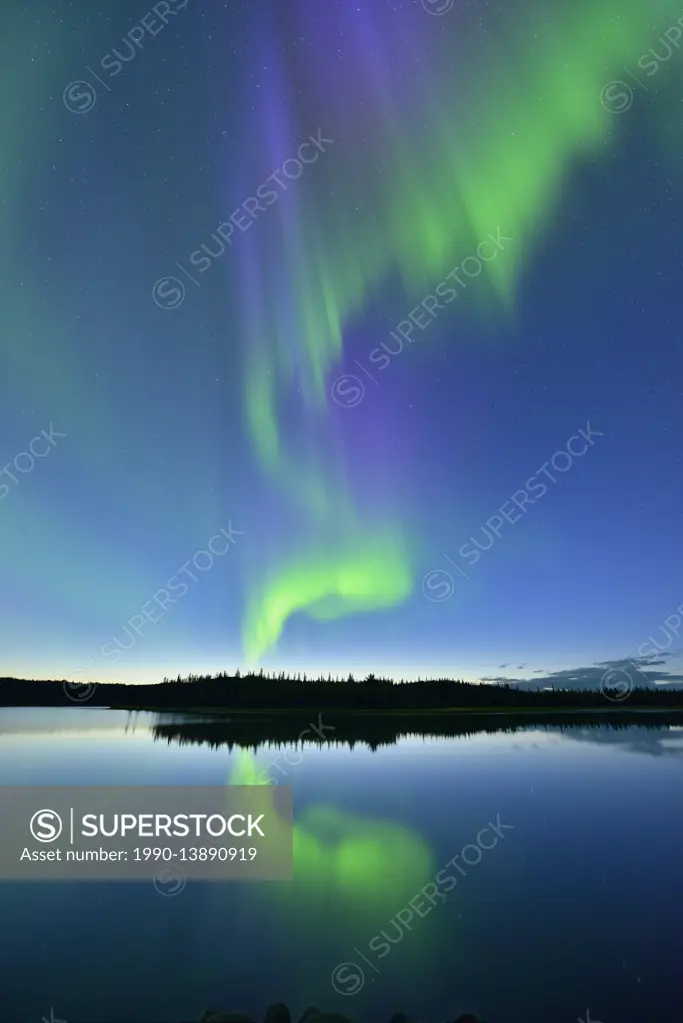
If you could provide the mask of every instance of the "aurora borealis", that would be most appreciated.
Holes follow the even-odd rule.
[[[680,111],[683,71],[673,0],[491,3],[459,0],[442,13],[421,0],[267,0],[263,3],[94,4],[58,2],[29,9],[11,3],[2,45],[5,94],[2,170],[4,459],[18,480],[1,499],[7,675],[142,680],[243,664],[307,671],[526,678],[635,655],[639,645],[678,604],[679,395],[680,145],[671,121]],[[506,525],[476,571],[458,561],[458,550],[587,421],[604,439],[516,524]],[[10,467],[33,437],[52,427],[66,437],[25,474]],[[195,559],[210,537],[234,527],[238,542],[205,569]],[[196,577],[180,596],[166,585],[181,564]],[[651,556],[655,536],[667,558]]]
[[[338,949],[346,942],[351,949],[360,936],[384,924],[391,934],[390,943],[402,938],[401,920],[394,917],[398,908],[435,875],[434,853],[425,838],[403,823],[350,812],[330,802],[309,804],[298,816],[292,833],[293,879],[265,889],[264,900],[272,909],[271,926],[285,947],[289,936],[303,925],[315,933],[318,944],[331,936]],[[228,785],[272,785],[275,780],[264,763],[245,750],[241,749],[227,779]],[[404,979],[414,978],[416,983],[438,946],[434,928],[423,930],[420,942],[415,942],[410,963],[403,966]],[[309,963],[299,965],[304,983]]]

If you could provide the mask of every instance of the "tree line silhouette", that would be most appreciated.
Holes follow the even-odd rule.
[[[344,679],[330,675],[313,679],[302,673],[294,677],[279,673],[241,673],[238,669],[233,675],[221,671],[213,676],[193,674],[173,680],[166,678],[159,684],[92,683],[57,680],[0,679],[0,705],[23,706],[86,705],[138,709],[214,709],[238,711],[284,711],[332,709],[351,712],[413,712],[459,710],[477,711],[546,709],[565,710],[683,709],[683,689],[635,688],[621,699],[617,695],[589,689],[527,689],[507,684],[479,684],[444,678],[413,681],[396,681],[371,674],[358,681],[351,675]]]

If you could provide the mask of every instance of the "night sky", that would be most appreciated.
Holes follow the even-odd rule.
[[[136,681],[237,668],[412,677],[432,675],[597,685],[607,671],[655,683],[681,681],[683,614],[681,485],[683,13],[677,0],[505,0],[171,0],[154,6],[131,0],[7,1],[0,36],[2,157],[0,164],[2,411],[0,487],[3,675]]]

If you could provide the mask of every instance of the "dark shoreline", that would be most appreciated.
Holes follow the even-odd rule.
[[[525,689],[515,686],[466,683],[453,679],[436,679],[401,684],[370,675],[363,681],[333,681],[251,675],[243,676],[222,674],[214,677],[196,676],[153,684],[97,683],[89,681],[0,679],[0,706],[105,706],[126,710],[144,710],[153,712],[230,714],[244,719],[255,715],[275,717],[321,713],[349,716],[406,718],[445,717],[487,714],[527,715],[541,712],[559,714],[579,713],[622,714],[632,712],[683,712],[683,689],[665,689],[652,685],[638,687],[620,677],[613,686],[606,684],[599,689]]]
[[[332,706],[325,708],[325,713],[351,718],[437,718],[453,716],[464,717],[485,717],[492,716],[515,717],[519,715],[547,719],[552,717],[568,715],[597,715],[622,718],[627,716],[654,715],[679,715],[683,722],[683,706],[667,708],[645,707],[571,707],[547,709],[542,707],[518,707],[498,708],[456,707],[404,709],[350,708]],[[200,715],[209,714],[216,717],[235,718],[290,718],[320,714],[320,709],[312,707],[282,708],[234,708],[202,706],[177,707],[157,706],[132,706],[101,704],[96,709],[123,710],[129,712],[141,712],[161,714]]]
[[[153,715],[151,730],[156,741],[171,743],[255,750],[267,746],[312,745],[363,745],[373,750],[416,739],[427,741],[462,738],[478,734],[512,733],[532,728],[563,731],[583,729],[596,738],[603,732],[625,734],[634,729],[652,734],[683,723],[683,705],[666,706],[675,694],[670,692],[660,706],[634,704],[629,700],[618,703],[594,699],[601,694],[570,694],[594,697],[588,704],[565,706],[560,693],[542,695],[554,697],[530,706],[509,706],[375,707],[327,705],[310,701],[300,706],[233,706],[187,701],[157,702],[151,698],[160,686],[148,686],[137,692],[139,702],[122,699],[131,693],[120,691],[121,701],[102,701],[104,686],[94,688],[92,692],[79,690],[67,696],[66,683],[57,683],[48,690],[52,700],[39,703],[22,700],[4,706],[33,710],[70,707],[85,710],[117,710],[133,717],[140,713]],[[182,696],[197,697],[193,684],[183,686]],[[42,696],[45,683],[34,683]],[[538,696],[513,692],[514,696]]]

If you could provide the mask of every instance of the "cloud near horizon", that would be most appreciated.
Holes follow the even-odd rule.
[[[661,669],[674,654],[666,651],[657,658],[644,656],[632,658],[624,658],[598,662],[594,665],[543,673],[541,677],[521,679],[504,676],[486,676],[479,680],[484,683],[506,684],[529,688],[541,689],[553,686],[558,688],[600,690],[602,686],[612,684],[620,679],[631,683],[634,687],[643,688],[668,687],[683,688],[683,674]],[[533,675],[539,675],[538,669]]]

